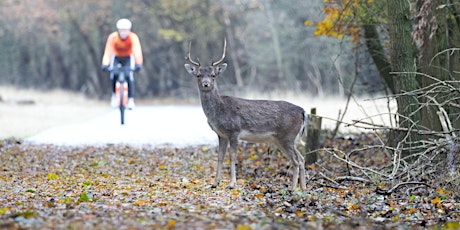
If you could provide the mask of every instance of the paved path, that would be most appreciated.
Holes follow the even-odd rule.
[[[159,106],[137,107],[133,110],[127,111],[125,125],[120,125],[120,115],[118,110],[116,109],[106,115],[98,117],[79,123],[56,127],[49,129],[25,140],[35,143],[63,145],[84,145],[115,144],[148,145],[159,146],[163,145],[184,146],[205,144],[218,145],[217,136],[210,128],[207,124],[206,119],[201,107],[197,106],[182,106],[172,105],[170,106]]]

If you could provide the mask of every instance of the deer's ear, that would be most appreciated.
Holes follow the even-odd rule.
[[[185,68],[189,74],[196,76],[198,68],[196,66],[188,64],[183,65],[185,66]]]
[[[223,63],[217,66],[215,66],[215,70],[217,76],[218,75],[225,71],[226,67],[227,67],[227,63]]]

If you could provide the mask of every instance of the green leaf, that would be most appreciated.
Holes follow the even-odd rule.
[[[100,167],[105,165],[107,163],[103,160],[98,160],[100,161],[94,162],[91,164],[89,165],[92,167]]]
[[[84,188],[88,188],[91,184],[91,183],[87,181],[88,182],[84,182],[83,185]]]
[[[93,201],[93,195],[90,193],[83,193],[79,195],[81,196],[80,197],[79,200],[81,201],[90,202],[88,201]]]
[[[20,216],[22,216],[27,219],[29,218],[33,218],[31,217],[35,216],[35,212],[31,211],[32,210],[28,210],[23,213],[19,213]]]

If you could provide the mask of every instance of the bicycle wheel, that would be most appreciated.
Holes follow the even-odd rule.
[[[125,121],[125,112],[124,95],[124,87],[126,87],[124,83],[122,83],[120,84],[120,88],[119,107],[120,111],[121,125],[124,125]]]

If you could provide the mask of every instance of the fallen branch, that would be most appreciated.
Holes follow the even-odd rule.
[[[352,176],[340,176],[342,177],[338,177],[334,180],[338,182],[345,181],[356,181],[366,183],[372,182],[369,180],[364,178]]]
[[[334,184],[334,186],[322,184],[320,183],[322,186],[333,187],[331,188],[342,189],[347,189],[347,187],[341,186],[339,183],[328,177],[321,172],[319,172],[319,175],[328,181]]]
[[[431,186],[424,182],[403,182],[399,183],[390,189],[388,190],[381,189],[380,187],[377,187],[375,192],[378,194],[383,195],[388,195],[392,194],[395,190],[402,186],[411,185],[423,185],[427,187],[429,187]]]
[[[389,176],[385,174],[375,170],[371,169],[372,168],[363,167],[354,162],[350,160],[344,159],[339,156],[334,152],[337,151],[332,149],[332,150],[324,148],[323,150],[329,153],[333,156],[341,161],[342,161],[354,167],[359,169],[364,173],[367,175],[364,171],[368,171],[380,176],[387,178],[389,178]]]

